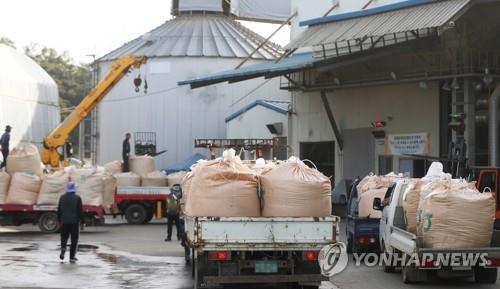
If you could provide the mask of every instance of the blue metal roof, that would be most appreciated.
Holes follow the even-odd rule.
[[[256,101],[244,107],[238,111],[232,114],[225,119],[226,124],[227,123],[243,114],[257,106],[262,106],[282,114],[287,114],[289,109],[288,108],[288,107],[290,103],[289,102],[279,101],[257,100]]]
[[[401,9],[408,8],[419,5],[426,4],[439,1],[433,0],[406,0],[408,1],[397,2],[399,3],[390,4],[374,8],[367,9],[351,12],[322,17],[312,19],[303,21],[298,24],[301,26],[310,26],[338,21],[351,19],[360,17],[369,16],[377,14],[396,10]]]
[[[314,61],[312,53],[298,53],[283,59],[279,62],[269,61],[257,64],[247,66],[234,70],[227,71],[200,78],[178,82],[178,85],[191,85],[191,88],[195,88],[208,85],[229,81],[239,81],[265,76],[271,77],[285,74],[290,72],[302,70],[313,66]]]

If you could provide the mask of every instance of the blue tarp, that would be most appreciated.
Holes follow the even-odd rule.
[[[190,171],[190,167],[194,164],[199,160],[203,159],[207,159],[207,157],[199,153],[196,153],[183,161],[179,163],[166,168],[162,170],[164,173],[169,174],[181,171]]]

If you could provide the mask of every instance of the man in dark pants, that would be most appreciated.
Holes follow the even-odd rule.
[[[125,138],[122,144],[122,150],[123,168],[123,172],[129,172],[129,166],[130,146],[130,141],[131,135],[130,133],[126,133]]]
[[[9,153],[10,134],[12,127],[9,125],[7,125],[4,133],[0,139],[0,145],[3,158],[3,162],[1,163],[0,168],[1,169],[6,166]]]
[[[79,260],[76,257],[77,248],[79,237],[80,229],[83,229],[84,216],[82,202],[81,198],[75,193],[76,187],[73,182],[68,182],[66,189],[66,193],[60,197],[58,208],[58,219],[61,226],[60,235],[61,233],[61,246],[60,259],[64,260],[68,238],[71,235],[70,258],[70,262],[74,263]]]
[[[180,204],[176,197],[174,193],[171,193],[168,198],[167,201],[167,221],[168,219],[167,226],[168,226],[167,231],[167,237],[164,241],[171,241],[172,231],[172,227],[175,222],[177,234],[177,240],[180,240],[179,217],[180,209]]]
[[[179,232],[178,235],[180,236],[181,242],[181,246],[184,247],[185,254],[185,258],[186,264],[189,264],[190,260],[190,249],[188,243],[187,235],[185,229],[185,222],[184,217],[180,217],[179,220],[179,224],[178,228]]]

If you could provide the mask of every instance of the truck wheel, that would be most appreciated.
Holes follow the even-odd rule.
[[[474,278],[476,283],[483,284],[495,284],[497,280],[497,274],[498,276],[497,268],[491,268],[477,267],[475,268],[474,269]]]
[[[406,266],[403,266],[402,269],[402,275],[403,283],[407,284],[411,284],[415,282],[413,277],[414,269],[410,267]]]
[[[197,257],[193,262],[195,267],[194,270],[194,289],[198,289],[201,288],[202,283],[204,274],[202,273],[204,272],[203,267],[203,255],[198,255],[198,259]]]
[[[144,223],[147,217],[147,213],[146,209],[143,205],[139,204],[133,204],[129,206],[128,206],[125,211],[125,217],[128,223],[131,224],[136,224],[134,225],[142,224]]]
[[[384,265],[383,267],[383,271],[387,273],[394,273],[396,269],[394,266],[390,266]]]
[[[39,217],[38,221],[38,225],[41,232],[46,233],[56,233],[59,229],[59,224],[57,214],[54,212],[45,212]]]

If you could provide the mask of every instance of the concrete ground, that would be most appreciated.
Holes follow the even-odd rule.
[[[190,267],[184,264],[183,249],[177,241],[165,242],[166,224],[157,222],[151,224],[134,226],[126,224],[120,219],[107,219],[107,226],[87,228],[81,235],[78,264],[69,264],[67,258],[63,263],[58,259],[59,249],[59,236],[55,234],[41,234],[35,226],[9,227],[0,227],[0,288],[157,288],[180,289],[193,288]],[[447,280],[437,279],[424,284],[414,285],[406,285],[402,283],[400,273],[385,274],[380,267],[356,267],[351,261],[346,270],[331,279],[332,283],[327,282],[323,284],[322,289],[355,289],[372,288],[376,289],[423,288],[435,289],[448,288],[476,288],[485,289],[500,288],[499,284],[480,286],[474,283],[471,278]],[[344,232],[343,225],[340,232]]]

